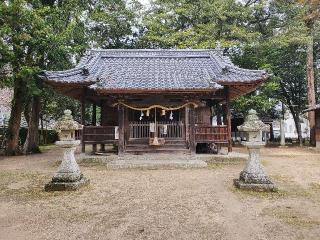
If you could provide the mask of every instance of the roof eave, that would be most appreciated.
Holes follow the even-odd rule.
[[[207,89],[91,89],[94,90],[99,94],[118,94],[129,93],[133,94],[146,93],[192,93],[215,92],[221,88],[209,88]]]

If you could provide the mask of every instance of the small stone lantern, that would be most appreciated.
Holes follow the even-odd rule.
[[[276,191],[277,189],[275,185],[270,181],[262,166],[260,158],[260,150],[265,144],[262,140],[262,131],[269,131],[269,126],[265,124],[259,119],[255,110],[251,109],[248,113],[248,115],[245,120],[244,124],[238,127],[239,130],[248,133],[248,140],[241,143],[247,147],[249,154],[249,158],[244,169],[240,174],[240,178],[234,180],[235,186],[241,189],[249,189],[259,191]]]
[[[80,187],[89,183],[89,180],[84,177],[83,176],[75,159],[74,153],[76,149],[76,147],[80,144],[80,140],[75,140],[75,131],[81,128],[82,126],[73,120],[70,110],[65,110],[62,118],[57,121],[55,128],[58,133],[59,139],[55,144],[63,149],[63,158],[58,170],[54,176],[53,175],[52,181],[45,185],[45,191],[55,191],[76,190]]]

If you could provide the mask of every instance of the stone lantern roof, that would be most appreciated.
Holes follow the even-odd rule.
[[[72,114],[71,110],[66,110],[65,109],[64,114],[57,122],[55,126],[55,130],[58,132],[65,131],[65,130],[74,131],[82,128],[82,124],[81,126],[78,122],[74,121],[71,112]]]
[[[245,122],[240,126],[238,126],[238,130],[246,132],[253,132],[264,131],[268,131],[270,127],[262,122],[259,118],[256,111],[252,109],[251,110],[250,109],[246,118],[245,117]]]

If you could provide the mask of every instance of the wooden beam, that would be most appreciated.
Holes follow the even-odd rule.
[[[195,115],[194,106],[191,105],[190,107],[189,114],[190,118],[189,122],[190,128],[189,136],[190,141],[189,143],[191,154],[195,154],[196,153],[196,149],[195,134]]]
[[[123,106],[118,106],[118,124],[119,136],[118,151],[118,155],[121,156],[123,155],[125,146],[125,133],[124,129],[125,125],[124,120],[125,110]]]
[[[95,126],[96,126],[96,120],[97,122],[96,113],[96,104],[92,104],[92,125]],[[92,151],[93,153],[97,152],[97,146],[98,145],[94,144],[92,146]]]
[[[228,152],[232,152],[232,145],[231,128],[231,118],[230,101],[230,91],[229,87],[225,87],[226,103],[226,114],[228,130]]]
[[[105,100],[101,100],[100,103],[100,124],[101,126],[105,126],[105,106],[106,102]],[[105,152],[105,144],[100,144],[100,150],[101,152]]]
[[[96,109],[97,111],[96,104],[92,104],[92,125],[95,126],[96,126],[97,119],[96,114]]]
[[[85,90],[83,87],[83,91],[82,89],[83,93],[81,99],[81,123],[84,127],[85,125]],[[84,129],[83,128],[82,139],[82,153],[85,153],[85,144],[83,140]]]
[[[190,116],[189,114],[190,110],[189,106],[186,106],[185,109],[185,134],[186,140],[188,145],[190,146],[190,124],[189,122]]]
[[[221,113],[221,107],[219,103],[217,103],[216,106],[216,111],[217,121],[217,125],[222,125],[222,121],[221,116],[222,118]]]

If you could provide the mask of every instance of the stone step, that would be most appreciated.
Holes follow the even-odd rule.
[[[172,155],[168,154],[155,154],[157,155],[149,154],[145,154],[139,156],[125,155],[121,158],[110,162],[107,165],[108,168],[113,169],[170,169],[174,169],[183,168],[181,169],[190,168],[207,168],[207,163],[194,157],[190,155],[182,155],[178,154],[173,161]]]

